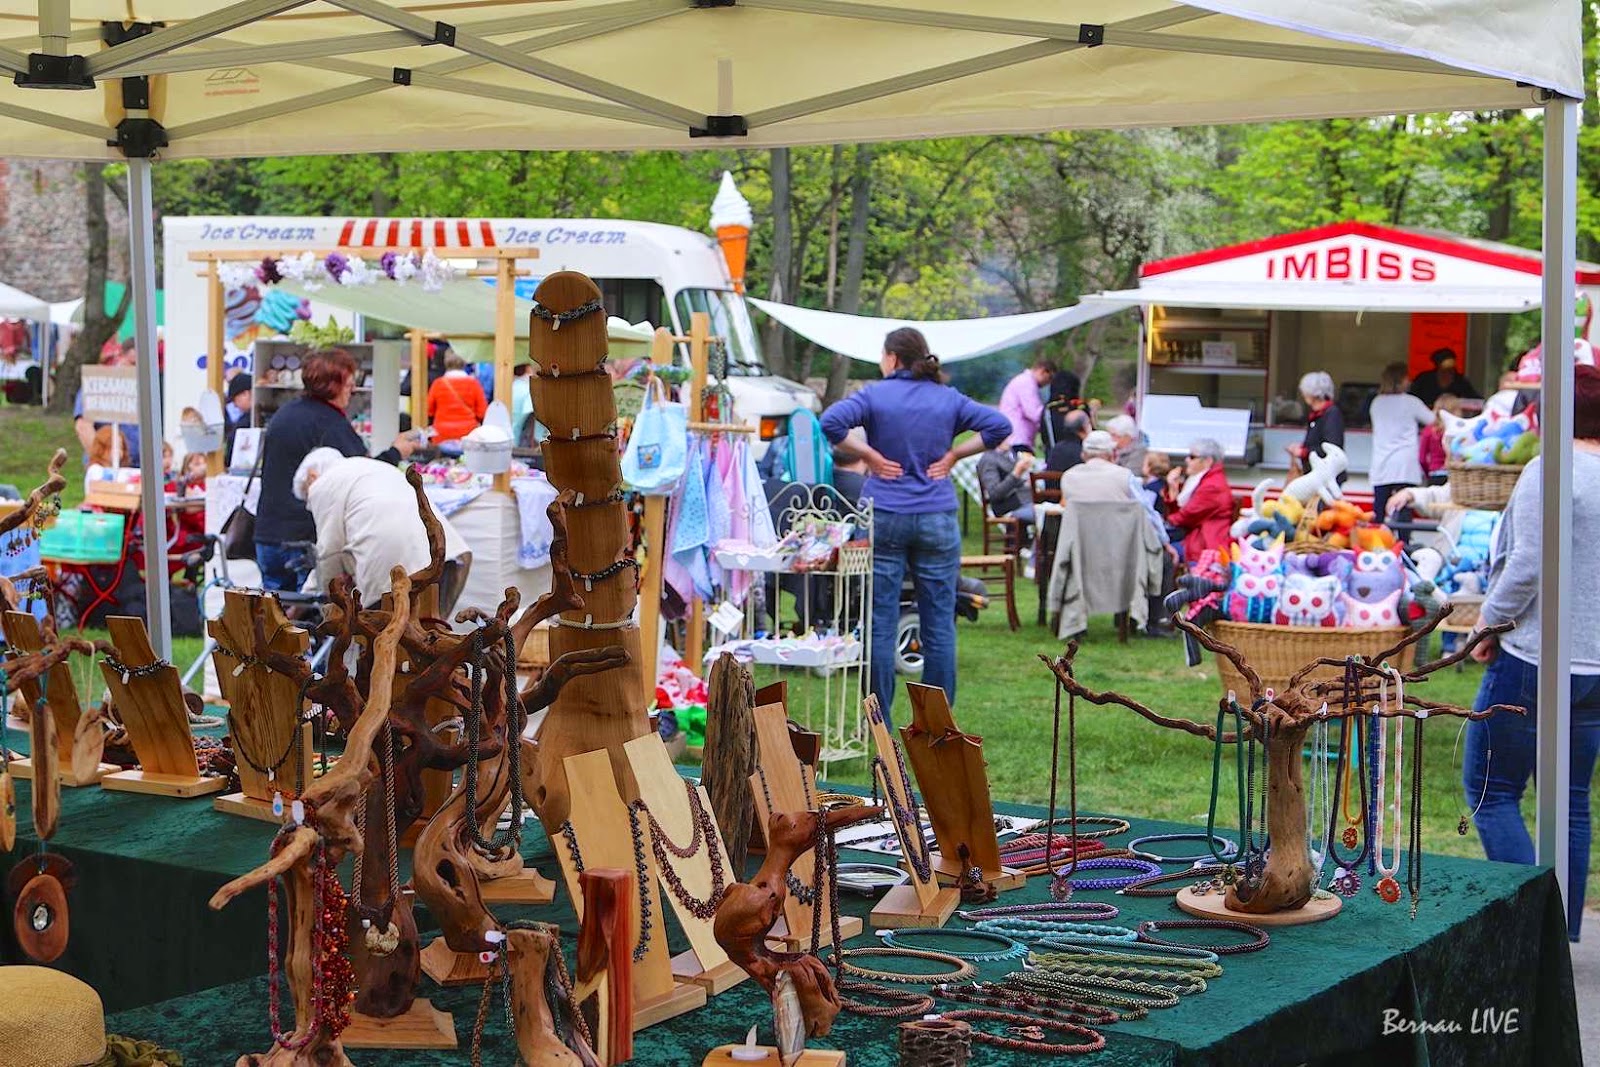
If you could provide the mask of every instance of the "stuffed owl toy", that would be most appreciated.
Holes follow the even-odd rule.
[[[1306,627],[1335,627],[1338,623],[1343,591],[1342,583],[1337,576],[1317,576],[1300,572],[1291,572],[1284,575],[1273,622],[1279,625]]]

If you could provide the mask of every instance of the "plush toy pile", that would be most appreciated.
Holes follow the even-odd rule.
[[[1469,510],[1462,515],[1460,529],[1455,535],[1453,548],[1447,554],[1431,547],[1418,550],[1411,555],[1418,575],[1435,583],[1441,592],[1456,596],[1478,596],[1484,594],[1487,583],[1490,555],[1499,513],[1481,510]]]
[[[1320,552],[1286,552],[1282,538],[1263,545],[1248,539],[1237,542],[1231,552],[1231,567],[1226,594],[1221,602],[1221,616],[1237,622],[1303,627],[1366,629],[1397,627],[1410,617],[1407,578],[1398,549],[1388,546],[1357,550],[1333,548]]]
[[[1482,413],[1471,418],[1462,418],[1441,410],[1439,417],[1443,426],[1443,441],[1447,454],[1452,461],[1475,466],[1504,465],[1523,465],[1539,454],[1540,440],[1536,406],[1530,406],[1515,415],[1510,414],[1517,395],[1511,391],[1501,391],[1489,399]]]

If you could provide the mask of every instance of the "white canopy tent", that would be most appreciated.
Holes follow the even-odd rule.
[[[923,331],[931,349],[944,363],[966,360],[1026,344],[1135,305],[1136,301],[1121,302],[1105,299],[1039,312],[969,319],[918,321],[843,314],[754,299],[750,302],[783,325],[826,350],[866,362],[877,363],[882,355],[882,343],[888,331],[908,325]]]
[[[0,14],[15,35],[0,46],[0,69],[17,77],[0,86],[0,152],[18,157],[129,158],[133,304],[139,350],[156,350],[151,158],[487,148],[629,148],[822,143],[1092,127],[1217,123],[1457,109],[1543,106],[1545,119],[1543,335],[1547,346],[1567,335],[1572,322],[1577,104],[1584,95],[1579,0],[1205,0],[1080,0],[1066,17],[1060,0],[1015,0],[998,16],[989,0],[513,0],[488,8],[471,0],[391,3],[380,0],[140,0],[131,10],[148,22],[126,27],[128,0],[0,0]],[[1558,361],[1543,383],[1545,565],[1540,592],[1539,854],[1566,880],[1570,649],[1567,634],[1571,556],[1571,363]],[[142,360],[141,426],[147,441],[160,436],[156,360]],[[146,522],[160,522],[159,450],[149,449],[144,480]],[[151,632],[158,652],[171,651],[165,586],[150,597]],[[161,572],[160,544],[149,540],[148,571]]]
[[[44,323],[51,321],[51,305],[47,302],[12,286],[0,282],[0,318],[21,319]]]

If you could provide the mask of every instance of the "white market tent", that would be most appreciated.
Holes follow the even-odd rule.
[[[51,322],[51,305],[47,302],[12,286],[0,282],[0,318],[15,319],[23,319],[36,322]]]
[[[0,152],[11,156],[128,159],[135,331],[141,352],[156,350],[151,159],[434,149],[614,149],[784,145],[1142,125],[1176,125],[1480,108],[1543,107],[1545,122],[1543,333],[1547,343],[1568,333],[1572,319],[1578,101],[1584,97],[1579,0],[1212,0],[1015,0],[998,16],[988,0],[434,0],[234,0],[0,0],[0,14],[13,35],[0,46],[0,69],[17,78],[0,86]],[[1571,565],[1571,364],[1544,378],[1544,568],[1541,589],[1538,853],[1566,880],[1570,646],[1567,633]],[[144,360],[140,423],[147,440],[160,436],[155,360]],[[159,653],[171,650],[164,585],[150,599],[152,639]],[[161,521],[160,474],[147,456],[144,507],[148,523]],[[148,570],[160,573],[160,546],[151,540]],[[146,22],[124,29],[130,12]]]
[[[1137,301],[1102,300],[1038,312],[970,319],[920,321],[845,314],[805,308],[751,298],[752,305],[827,351],[876,364],[882,356],[884,336],[891,330],[908,325],[923,331],[931,349],[945,364],[975,358],[1032,342],[1134,305]]]

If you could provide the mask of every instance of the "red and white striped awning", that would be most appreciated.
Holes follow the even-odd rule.
[[[347,247],[382,248],[483,249],[496,247],[496,239],[490,222],[482,219],[425,219],[353,218],[345,221],[340,232],[339,245]]]

